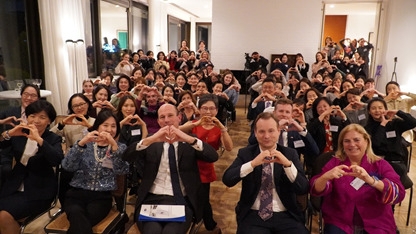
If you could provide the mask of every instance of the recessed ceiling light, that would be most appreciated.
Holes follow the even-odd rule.
[[[332,4],[331,3],[330,8],[335,8],[335,6],[336,5]]]
[[[114,7],[118,7],[117,8],[121,6],[117,5]]]

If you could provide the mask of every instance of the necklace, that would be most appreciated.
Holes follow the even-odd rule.
[[[98,151],[97,147],[98,149],[97,143],[93,143],[94,151],[94,156],[96,161],[100,163],[101,163],[105,160],[106,156],[108,159],[110,156],[109,152],[111,147],[109,144],[108,146],[104,157],[100,158],[98,155],[98,154],[97,150]]]

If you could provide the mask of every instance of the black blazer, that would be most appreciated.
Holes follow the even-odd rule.
[[[188,144],[187,143],[179,142],[178,149],[178,168],[181,180],[185,188],[186,194],[190,202],[196,218],[199,221],[202,217],[202,207],[200,201],[201,184],[199,172],[196,159],[208,162],[214,162],[218,160],[218,155],[214,148],[203,142],[203,151],[198,151]],[[137,144],[131,144],[127,149],[122,156],[122,159],[130,162],[137,161],[138,171],[141,176],[142,180],[141,184],[138,190],[138,196],[136,204],[136,214],[139,214],[141,206],[152,186],[158,172],[162,154],[163,152],[163,142],[158,142],[150,145],[145,149],[138,151],[136,149]]]
[[[319,155],[322,154],[324,149],[325,149],[326,143],[325,132],[324,123],[320,122],[318,118],[313,118],[309,124],[307,126],[308,131],[312,136],[316,143],[319,149]],[[339,134],[345,126],[346,126],[351,123],[348,119],[345,121],[338,117],[331,116],[330,119],[330,125],[333,125],[338,127],[337,131],[332,131],[332,141],[333,151],[336,151],[338,144],[338,140]]]
[[[261,152],[258,144],[248,146],[239,150],[237,157],[231,165],[225,172],[222,179],[223,183],[230,188],[242,180],[242,188],[240,198],[236,208],[237,222],[242,221],[246,216],[250,210],[259,192],[261,184],[262,166],[257,166],[252,173],[243,178],[240,177],[241,166],[246,163],[251,161]],[[291,183],[285,174],[282,165],[275,163],[273,168],[275,188],[280,199],[287,210],[296,220],[303,222],[303,217],[301,209],[297,204],[296,195],[306,194],[308,192],[309,184],[304,172],[298,156],[295,150],[284,146],[277,145],[277,149],[290,160],[293,162],[298,171],[295,181]]]
[[[22,136],[14,137],[7,141],[5,140],[0,142],[0,148],[11,147],[11,152],[15,158],[16,164],[12,170],[10,175],[6,180],[0,191],[0,198],[7,196],[17,191],[21,184],[24,183],[24,194],[31,200],[46,200],[54,198],[57,192],[57,181],[53,167],[58,166],[64,157],[62,149],[62,138],[54,133],[47,130],[46,129],[42,136],[44,140],[43,145],[38,147],[38,152],[28,160],[27,166],[25,166],[19,162],[23,154],[27,140],[27,138]]]
[[[16,107],[11,107],[7,109],[3,110],[5,111],[0,112],[0,119],[4,119],[8,117],[15,116],[16,118],[20,118],[21,116],[21,106],[14,106]],[[10,129],[13,128],[9,125],[3,125],[3,129]],[[17,124],[19,123],[14,123]]]

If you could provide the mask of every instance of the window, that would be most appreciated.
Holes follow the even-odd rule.
[[[181,42],[182,40],[186,40],[188,42],[188,46],[189,48],[190,32],[190,24],[188,23],[171,16],[168,16],[168,45],[169,51],[176,50],[176,51],[180,48]]]

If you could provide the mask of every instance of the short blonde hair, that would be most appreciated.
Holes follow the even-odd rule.
[[[343,140],[345,136],[348,132],[354,131],[362,135],[365,141],[367,141],[367,147],[366,152],[369,163],[373,163],[381,159],[379,156],[375,155],[372,149],[371,137],[370,136],[362,126],[358,124],[349,124],[342,130],[339,136],[338,141],[338,148],[336,152],[335,157],[339,158],[341,161],[345,161],[346,157],[347,157],[345,153],[343,144]]]

